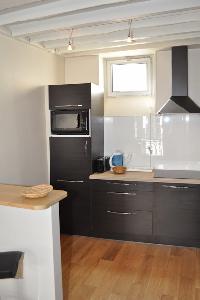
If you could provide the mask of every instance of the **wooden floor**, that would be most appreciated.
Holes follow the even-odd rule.
[[[66,236],[61,236],[62,254],[63,278],[64,300],[105,300],[158,300],[200,300],[200,249],[188,248],[182,248],[167,246],[153,245],[98,239],[84,237]]]

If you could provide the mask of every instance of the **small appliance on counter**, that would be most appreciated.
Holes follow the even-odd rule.
[[[110,157],[106,156],[104,157],[100,157],[94,160],[94,172],[101,173],[106,172],[104,171],[109,171],[110,169]]]
[[[112,168],[116,166],[123,166],[123,154],[120,152],[116,152],[112,154],[110,158],[110,167]]]
[[[123,174],[125,173],[127,168],[123,166],[123,154],[120,152],[115,152],[117,153],[113,153],[113,154],[110,158],[109,164],[110,162],[110,167],[111,167],[114,174]]]
[[[109,171],[110,169],[110,156],[105,156],[104,160],[105,158],[104,162],[105,160],[105,171]]]

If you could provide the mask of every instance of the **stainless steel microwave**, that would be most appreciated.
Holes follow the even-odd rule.
[[[51,132],[52,134],[61,135],[89,135],[89,125],[90,119],[89,121],[90,114],[89,109],[72,109],[68,110],[55,110],[51,111]]]

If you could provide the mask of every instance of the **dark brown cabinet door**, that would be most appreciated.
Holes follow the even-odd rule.
[[[75,138],[68,137],[70,138],[62,137],[50,137],[50,162],[51,160],[50,169],[50,176],[51,182],[55,183],[61,180],[88,180],[89,176],[92,172],[91,153],[91,138]]]
[[[88,179],[91,172],[91,142],[90,138],[75,138],[57,137],[59,138],[52,137],[50,140],[50,158],[51,162],[50,171],[50,180],[55,189],[62,189],[67,191],[68,195],[60,204],[60,224],[61,232],[67,234],[73,234],[88,235],[90,231],[90,210],[89,187]]]
[[[77,108],[90,108],[91,106],[91,83],[86,83],[82,84],[76,84],[54,85],[50,85],[49,88],[49,104],[50,110],[60,109]]]
[[[156,184],[156,200],[155,223],[155,233],[157,242],[161,243],[181,245],[192,246],[200,246],[200,190],[199,186],[192,185],[170,184]]]
[[[90,209],[89,188],[89,184],[87,181],[83,182],[77,182],[61,182],[54,185],[57,189],[63,189],[67,191],[68,195],[64,200],[60,202],[60,225],[61,233],[67,234],[90,235]]]

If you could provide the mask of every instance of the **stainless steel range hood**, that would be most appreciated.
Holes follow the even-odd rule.
[[[174,113],[200,113],[200,108],[188,95],[188,48],[189,47],[185,46],[172,47],[172,95],[168,101],[164,104],[158,112],[159,114]]]

